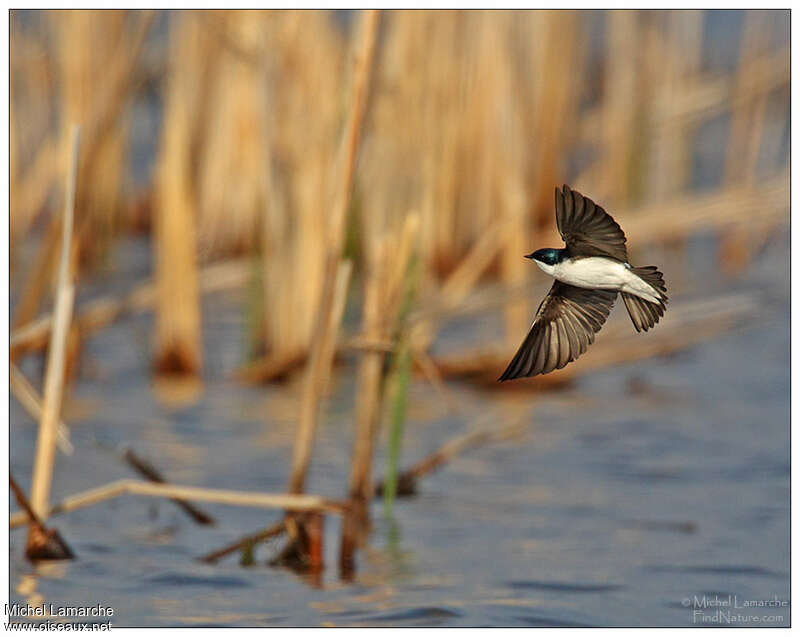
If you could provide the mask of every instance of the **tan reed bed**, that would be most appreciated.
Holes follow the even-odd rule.
[[[735,76],[736,106],[732,109],[729,137],[726,151],[724,181],[728,187],[744,184],[753,187],[755,179],[769,94],[753,92],[752,85],[756,80],[749,67],[767,51],[769,13],[761,11],[749,11],[745,13],[739,63]],[[764,228],[740,228],[724,234],[720,248],[720,264],[729,273],[736,273],[746,266],[753,252],[753,233],[762,234]]]
[[[597,192],[592,196],[617,205],[629,205],[631,198],[631,190],[634,174],[637,127],[642,117],[643,106],[641,97],[644,81],[641,71],[642,65],[637,62],[637,52],[642,47],[644,38],[640,26],[640,13],[632,11],[611,11],[607,15],[606,71],[604,75],[604,95],[600,124],[602,128],[604,158],[602,164],[603,177],[592,188],[606,188],[601,192]]]
[[[326,260],[328,245],[338,244],[340,239],[329,234],[343,232],[344,219],[334,220],[340,183],[336,170],[342,137],[341,128],[348,106],[340,97],[348,83],[344,54],[345,42],[324,12],[271,12],[265,17],[264,25],[272,46],[262,57],[268,74],[268,162],[263,171],[268,190],[261,220],[262,228],[260,237],[262,310],[254,339],[271,362],[290,359],[298,366],[304,362],[315,328],[315,318],[329,265]]]
[[[272,165],[270,151],[269,134],[274,124],[270,106],[269,75],[263,49],[269,36],[265,13],[248,11],[214,11],[187,14],[187,18],[197,22],[196,27],[203,38],[202,56],[209,67],[205,75],[207,90],[201,152],[197,160],[197,173],[193,186],[197,202],[196,219],[199,251],[206,258],[248,250],[257,244],[257,229],[269,203]]]
[[[582,69],[589,16],[566,12],[395,12],[387,15],[369,117],[365,123],[363,158],[350,220],[357,267],[364,259],[373,230],[395,224],[411,209],[420,210],[423,295],[457,290],[457,299],[497,273],[511,287],[524,281],[530,270],[517,256],[523,244],[547,243],[552,233],[551,184],[565,177],[565,158],[579,144],[597,149],[597,159],[581,172],[575,182],[611,208],[639,203],[643,184],[671,178],[658,165],[659,157],[675,156],[665,145],[656,152],[639,141],[652,136],[681,149],[701,121],[765,96],[788,81],[788,54],[765,49],[744,57],[738,74],[749,78],[714,77],[697,68],[701,13],[607,12],[603,100],[579,112],[576,105],[589,71]],[[324,275],[324,232],[327,208],[336,180],[329,168],[336,156],[344,100],[318,98],[339,94],[346,77],[341,34],[323,12],[197,12],[176,17],[196,22],[201,51],[185,61],[185,72],[199,76],[190,142],[195,172],[190,171],[200,258],[258,245],[263,303],[254,334],[257,350],[269,354],[243,373],[249,379],[284,375],[305,362]],[[506,337],[511,343],[533,309],[522,300],[506,308]],[[685,152],[679,151],[680,173],[686,174]],[[664,86],[678,86],[665,101]],[[747,129],[759,138],[758,125]],[[646,55],[627,55],[634,48]],[[420,343],[435,337],[433,330]]]
[[[115,228],[121,208],[122,176],[126,144],[124,119],[126,106],[137,86],[136,73],[140,55],[152,21],[152,12],[134,11],[127,22],[123,13],[114,11],[57,11],[45,14],[55,36],[56,50],[50,54],[56,59],[53,70],[58,76],[60,120],[79,123],[83,129],[79,167],[80,180],[76,186],[76,220],[75,235],[80,264],[96,262],[103,253]],[[26,169],[20,166],[14,170],[20,182],[12,184],[12,213],[22,216],[25,228],[45,203],[54,178],[59,174],[58,163],[70,141],[58,130],[52,131],[45,127],[46,136],[40,140]],[[22,288],[23,294],[14,313],[12,325],[19,326],[29,322],[38,312],[53,276],[54,260],[61,234],[61,218],[53,214],[32,267]],[[84,44],[92,41],[91,54]],[[26,119],[21,111],[16,117]]]
[[[75,325],[83,336],[107,326],[120,319],[131,314],[152,310],[156,299],[156,283],[149,280],[133,285],[129,292],[122,296],[110,296],[98,298],[84,303],[76,314]],[[199,292],[203,294],[209,294],[234,288],[242,288],[246,285],[249,275],[249,265],[247,261],[235,260],[212,264],[201,269],[198,275]],[[33,351],[46,347],[49,341],[52,322],[52,314],[46,313],[33,321],[12,331],[10,337],[10,347],[12,355],[17,348]]]

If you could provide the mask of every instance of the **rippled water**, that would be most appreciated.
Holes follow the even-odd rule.
[[[100,603],[115,608],[115,626],[267,625],[508,626],[653,625],[717,625],[722,614],[772,616],[767,625],[789,625],[789,607],[742,609],[745,600],[789,600],[789,321],[788,238],[774,242],[744,279],[730,284],[714,273],[705,244],[689,252],[695,291],[736,288],[758,292],[764,300],[763,320],[669,358],[647,360],[584,376],[567,391],[545,395],[489,393],[453,383],[448,388],[468,413],[524,412],[530,425],[519,438],[470,452],[422,482],[419,496],[397,502],[393,520],[384,519],[380,501],[373,508],[375,527],[368,550],[359,553],[356,580],[350,585],[337,580],[338,519],[326,521],[326,568],[320,588],[289,572],[262,566],[280,544],[258,550],[259,567],[240,568],[235,557],[210,567],[193,558],[273,521],[274,512],[204,504],[220,521],[214,528],[196,527],[173,504],[128,496],[53,519],[78,555],[74,562],[33,567],[23,560],[25,531],[11,531],[11,601],[83,605]],[[228,379],[245,351],[238,294],[209,296],[204,309],[207,375],[201,397],[184,405],[167,406],[147,375],[150,317],[129,318],[88,340],[82,374],[65,409],[77,452],[71,457],[58,456],[52,499],[132,474],[108,448],[125,443],[152,461],[175,483],[246,490],[282,491],[287,475],[300,384],[247,389]],[[353,368],[339,372],[318,440],[308,491],[338,497],[344,492],[352,438]],[[446,413],[436,393],[421,379],[413,383],[403,456],[406,462],[419,458],[465,427],[462,417]],[[11,468],[27,490],[35,441],[34,423],[11,401]],[[139,245],[120,266],[127,277],[144,262]],[[463,326],[452,325],[444,338],[454,340]],[[35,379],[40,372],[33,360],[24,369]],[[628,321],[619,307],[611,321]]]

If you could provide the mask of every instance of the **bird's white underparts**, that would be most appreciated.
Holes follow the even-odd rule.
[[[635,274],[629,264],[602,257],[587,257],[578,259],[570,258],[552,265],[538,261],[534,261],[541,270],[563,283],[586,289],[596,289],[611,290],[632,294],[653,303],[658,303],[661,298],[659,292]]]

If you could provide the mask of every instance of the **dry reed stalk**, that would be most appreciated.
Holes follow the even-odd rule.
[[[532,43],[534,47],[533,76],[538,79],[532,86],[531,105],[525,138],[536,147],[536,154],[530,165],[526,180],[531,184],[529,197],[534,216],[534,228],[549,227],[552,219],[552,186],[563,181],[560,177],[563,173],[562,160],[565,147],[569,139],[576,106],[577,83],[580,77],[580,42],[577,13],[570,11],[536,11],[525,17],[532,21],[531,30]]]
[[[366,10],[360,23],[359,48],[353,61],[350,109],[337,160],[337,189],[331,213],[329,241],[335,252],[339,250],[342,242],[347,212],[350,202],[355,171],[357,154],[368,92],[380,13],[376,10]]]
[[[252,548],[259,543],[277,536],[285,532],[285,522],[283,519],[258,532],[247,535],[221,548],[208,553],[198,558],[200,561],[213,564],[223,557],[242,550],[246,547]]]
[[[381,351],[365,351],[361,355],[357,373],[356,390],[355,436],[349,486],[349,493],[351,497],[365,500],[371,496],[366,490],[369,486],[373,443],[380,413],[380,400],[384,355]],[[361,333],[364,338],[378,340],[384,337],[382,314],[387,308],[381,302],[387,280],[388,242],[385,238],[379,245],[372,258],[367,264]]]
[[[668,11],[663,39],[663,52],[653,62],[654,66],[651,70],[655,72],[653,88],[657,97],[653,149],[654,153],[652,169],[649,175],[652,181],[651,192],[654,200],[662,200],[675,195],[683,190],[687,183],[691,163],[690,130],[679,120],[672,117],[678,97],[684,93],[699,69],[702,46],[703,11],[699,10]]]
[[[156,285],[151,280],[134,285],[132,291],[121,297],[111,296],[89,301],[82,305],[75,318],[75,324],[82,334],[98,330],[129,314],[145,311],[153,307],[156,297]],[[235,260],[207,266],[199,271],[199,286],[201,294],[208,294],[233,288],[244,286],[247,281],[250,265],[244,260]],[[9,344],[12,354],[20,350],[29,351],[47,347],[52,326],[52,314],[47,313],[27,324],[12,331]]]
[[[308,352],[300,350],[288,350],[274,353],[266,357],[241,366],[234,373],[236,379],[245,383],[253,384],[266,383],[284,379],[304,365],[308,359]]]
[[[615,217],[625,229],[627,236],[638,243],[674,240],[705,230],[718,230],[738,225],[743,226],[752,221],[753,211],[759,211],[759,220],[780,223],[788,222],[789,201],[788,176],[786,172],[763,182],[756,190],[746,186],[733,187],[717,192],[695,196],[681,195],[663,203],[643,206],[635,210],[618,212]]]
[[[308,532],[308,536],[309,548],[308,552],[309,556],[309,570],[313,573],[320,574],[324,566],[324,515],[315,512],[308,515],[308,521],[305,526]]]
[[[381,413],[383,372],[385,353],[379,350],[362,352],[357,374],[356,391],[355,435],[348,492],[352,502],[351,509],[343,516],[339,557],[339,568],[343,580],[350,580],[355,570],[355,550],[363,541],[369,525],[368,501],[372,496],[372,469],[373,451]],[[388,330],[387,314],[397,309],[386,302],[392,299],[390,279],[396,278],[395,272],[405,272],[406,264],[401,251],[402,269],[395,263],[396,269],[391,272],[392,254],[388,238],[384,238],[378,242],[378,247],[368,253],[371,257],[368,262],[363,304],[362,337],[377,340],[384,338]],[[395,281],[395,286],[400,286],[403,281]]]
[[[642,64],[637,58],[637,52],[641,46],[638,12],[621,10],[607,12],[606,48],[607,52],[602,111],[602,122],[604,143],[603,176],[602,182],[607,192],[596,194],[597,199],[607,200],[612,205],[627,205],[629,202],[635,144],[637,114],[642,107],[639,98],[639,81]]]
[[[754,10],[745,13],[743,29],[740,43],[739,64],[734,77],[736,106],[732,110],[732,116],[725,157],[725,181],[728,185],[745,181],[753,183],[755,162],[757,157],[767,99],[767,94],[752,89],[759,82],[751,70],[754,61],[765,55],[769,37],[767,20],[769,12]]]
[[[77,179],[79,140],[79,127],[72,126],[66,176],[63,230],[52,334],[45,375],[42,410],[35,454],[31,492],[31,502],[33,509],[41,518],[46,519],[51,485],[64,383],[66,341],[69,329],[75,292],[75,286],[72,269],[72,239],[75,197]]]
[[[257,235],[254,231],[269,200],[271,161],[267,127],[271,124],[268,106],[268,72],[260,53],[245,57],[228,47],[211,47],[218,58],[213,76],[209,78],[208,117],[203,144],[203,151],[198,163],[197,194],[198,210],[197,218],[199,247],[203,254],[227,253],[252,249]],[[240,49],[257,52],[266,35],[264,13],[250,11],[232,11],[191,15],[224,34],[223,40],[235,42]]]
[[[10,229],[12,239],[20,239],[26,236],[36,218],[38,212],[44,207],[57,173],[59,152],[56,144],[46,143],[40,148],[35,157],[25,169],[17,168],[10,177],[11,181],[10,212]],[[12,130],[16,129],[14,120],[16,116],[12,114]]]
[[[321,511],[340,513],[346,508],[344,504],[313,495],[256,493],[217,489],[211,489],[165,484],[159,484],[131,481],[128,485],[127,490],[130,494],[201,501],[232,505],[261,508],[280,509],[291,511],[308,511],[312,512]]]
[[[328,225],[328,243],[326,247],[326,268],[316,325],[306,376],[300,419],[296,436],[289,491],[295,493],[303,491],[319,412],[319,401],[332,363],[350,269],[350,263],[338,265],[344,236],[344,226],[352,192],[356,158],[371,70],[377,31],[379,12],[372,10],[363,13],[359,36],[359,49],[354,60],[351,89],[350,110],[338,154],[336,167],[338,184]],[[318,574],[321,568],[322,534],[322,519],[318,517],[287,518],[287,527],[290,537],[288,544],[272,563],[289,565],[294,568],[304,568],[308,565]],[[334,287],[338,289],[338,294],[334,294]],[[341,306],[337,316],[337,305]],[[337,303],[336,296],[342,299]]]
[[[156,483],[163,484],[166,482],[161,473],[149,462],[139,456],[130,449],[126,449],[122,455],[122,457],[132,468],[149,481]],[[182,499],[171,498],[171,500],[197,523],[203,525],[210,525],[216,523],[215,519],[192,503]]]
[[[326,266],[322,294],[319,305],[310,358],[308,362],[300,416],[295,443],[289,489],[293,493],[303,492],[319,411],[319,405],[332,362],[351,269],[350,262],[339,263],[343,237],[345,217],[350,201],[357,149],[377,32],[378,12],[373,10],[364,13],[360,30],[359,48],[354,61],[349,115],[341,142],[337,164],[338,187],[333,202],[328,228]]]
[[[455,399],[445,386],[443,378],[431,357],[426,351],[414,350],[412,352],[413,362],[422,373],[440,397],[441,402],[450,413],[460,414],[464,415],[464,408]]]
[[[308,352],[295,350],[279,354],[275,354],[244,365],[237,369],[233,375],[241,382],[252,384],[265,383],[282,380],[303,366],[308,361]],[[339,355],[350,352],[375,351],[385,353],[391,352],[394,347],[392,341],[367,339],[358,336],[354,337],[341,336],[338,341],[335,352],[334,363],[338,362]]]
[[[506,232],[501,221],[486,230],[483,236],[475,243],[469,252],[443,283],[440,289],[440,296],[447,299],[449,303],[456,305],[467,295],[494,260],[502,246],[501,241]]]
[[[15,308],[12,320],[12,326],[18,327],[31,321],[37,312],[44,296],[51,283],[52,270],[56,261],[57,249],[62,233],[61,222],[57,215],[53,215],[29,273],[25,279],[22,295]]]
[[[789,49],[780,49],[774,52],[766,52],[747,62],[735,74],[722,76],[710,72],[696,73],[680,92],[672,96],[672,103],[668,113],[659,106],[659,96],[654,94],[652,83],[657,85],[659,78],[654,71],[663,55],[663,45],[658,38],[650,35],[653,30],[645,21],[639,34],[639,41],[644,49],[652,49],[642,61],[641,80],[637,90],[642,112],[652,119],[670,126],[690,128],[700,123],[738,109],[745,103],[789,85]],[[585,144],[596,144],[602,138],[597,134],[603,127],[605,104],[588,110],[578,123],[578,141]],[[748,79],[748,90],[745,94],[738,90],[737,78],[746,68]],[[603,184],[592,182],[592,189],[603,188]],[[657,60],[648,62],[647,57]],[[648,79],[648,74],[656,76]]]
[[[368,343],[379,344],[387,341],[397,328],[396,323],[409,272],[409,265],[415,251],[420,224],[419,214],[411,212],[406,218],[399,237],[389,235],[373,240],[376,246],[368,251],[362,325],[360,337]],[[349,486],[350,497],[365,502],[371,497],[373,448],[381,412],[381,390],[385,352],[385,347],[371,347],[362,352],[359,364],[356,388],[356,428]]]
[[[324,547],[324,514],[317,512],[308,512],[285,517],[284,523],[285,529],[289,541],[279,553],[269,561],[269,565],[275,567],[285,567],[311,577],[305,580],[314,587],[319,587],[321,583],[321,576],[324,565],[323,559]]]
[[[341,514],[347,509],[347,504],[313,495],[280,493],[265,493],[205,488],[168,484],[160,484],[124,479],[66,497],[46,512],[51,516],[69,512],[126,494],[153,497],[207,502],[235,506],[270,509],[279,509],[295,512],[325,512]],[[29,519],[28,513],[21,512],[10,515],[10,529],[27,523]]]
[[[276,361],[307,353],[313,333],[326,265],[327,227],[329,222],[336,156],[341,127],[342,111],[341,100],[335,99],[344,83],[343,37],[326,12],[268,12],[263,22],[269,47],[262,52],[263,73],[268,78],[266,90],[268,105],[265,121],[266,146],[262,170],[266,200],[261,217],[261,243],[263,300],[260,325],[256,325],[255,340]]]
[[[383,370],[386,347],[367,348],[362,352],[359,364],[356,391],[356,427],[348,492],[353,502],[353,508],[344,520],[339,562],[343,573],[352,572],[354,550],[369,524],[369,513],[366,505],[372,494],[372,468],[373,450],[381,412]],[[387,233],[381,238],[372,237],[372,247],[366,250],[367,261],[361,337],[367,343],[379,344],[386,341],[397,328],[396,324],[409,272],[409,264],[415,251],[420,223],[419,215],[412,212],[406,218],[398,238]],[[397,246],[393,251],[389,246]]]
[[[501,273],[503,282],[509,286],[522,285],[528,280],[529,264],[524,256],[530,249],[532,238],[527,230],[526,215],[526,198],[524,190],[518,179],[519,175],[511,176],[501,196],[504,202],[503,210],[505,214],[507,231],[505,243],[501,252]],[[512,347],[529,325],[531,313],[530,301],[524,297],[508,303],[504,312],[506,341]],[[510,167],[509,172],[514,169]]]
[[[496,108],[498,87],[492,85],[493,63],[497,58],[493,44],[504,40],[507,20],[500,14],[471,14],[467,12],[428,12],[399,11],[389,14],[380,67],[376,75],[376,95],[369,126],[371,133],[364,147],[363,206],[364,211],[383,211],[377,221],[372,213],[361,220],[365,237],[374,236],[373,225],[379,229],[389,226],[412,208],[421,212],[420,255],[424,265],[423,272],[448,274],[492,221],[491,193],[493,189],[492,167],[496,162],[492,141],[503,118]],[[390,173],[383,168],[386,164],[393,166]]]
[[[58,149],[49,140],[51,124],[56,119],[55,112],[58,101],[52,78],[55,74],[54,62],[41,35],[26,28],[25,21],[19,19],[16,14],[10,20],[9,57],[9,119],[10,153],[9,162],[10,206],[10,224],[12,263],[16,240],[25,236],[49,197],[58,169]]]
[[[754,91],[752,87],[757,81],[750,69],[752,62],[762,56],[768,41],[768,11],[746,11],[740,46],[739,63],[735,76],[737,104],[732,110],[730,128],[727,141],[724,181],[729,186],[737,184],[753,185],[756,176],[755,171],[763,130],[768,94]],[[720,258],[722,267],[730,273],[738,272],[746,265],[754,251],[752,230],[739,228],[725,234],[721,239]]]
[[[49,517],[81,508],[115,497],[127,492],[127,485],[130,480],[120,480],[67,497],[52,507],[48,512]],[[9,528],[12,529],[28,523],[30,519],[29,515],[24,511],[12,514],[9,519]]]
[[[10,485],[18,504],[27,516],[30,528],[26,546],[26,557],[32,561],[38,560],[71,559],[75,556],[72,551],[60,535],[56,529],[47,529],[42,520],[33,509],[22,490],[16,482],[11,474],[9,474]]]
[[[338,331],[344,310],[352,263],[345,261],[338,265],[332,285],[324,290],[321,305],[321,311],[328,307],[327,322],[319,325],[312,344],[311,354],[306,368],[299,420],[296,433],[288,492],[293,493],[303,493],[319,416],[320,404],[325,391],[327,380],[332,363]]]
[[[16,364],[12,362],[10,366],[10,390],[31,417],[40,423],[42,415],[42,400],[38,393]],[[59,419],[57,425],[57,447],[66,455],[72,455],[74,448],[70,440],[69,428]]]
[[[305,353],[298,340],[298,331],[289,311],[273,311],[273,307],[282,307],[270,304],[280,301],[288,304],[287,291],[292,290],[294,294],[298,293],[297,289],[290,285],[294,280],[294,273],[291,264],[292,257],[288,213],[284,192],[279,186],[273,174],[273,141],[268,130],[265,145],[266,158],[263,173],[265,195],[265,204],[262,213],[261,248],[262,267],[261,272],[262,297],[260,318],[263,325],[256,327],[256,345],[261,344],[270,350],[271,359],[286,360],[297,360],[298,353],[302,358]],[[270,132],[276,127],[270,126]]]
[[[531,205],[526,185],[527,169],[535,153],[527,143],[521,142],[525,137],[525,106],[519,96],[515,59],[517,52],[513,49],[515,30],[515,16],[508,12],[496,16],[500,24],[489,29],[489,20],[485,22],[483,39],[489,51],[481,57],[479,67],[486,66],[482,71],[486,83],[492,82],[497,93],[487,113],[487,139],[483,144],[485,158],[491,160],[482,172],[491,182],[487,187],[483,212],[485,225],[502,225],[501,247],[499,254],[500,277],[507,286],[518,285],[528,280],[529,264],[522,256],[528,252],[534,241],[528,216]],[[519,333],[527,327],[531,311],[528,299],[522,298],[510,302],[504,310],[506,338],[516,341]]]
[[[384,269],[387,278],[381,292],[380,303],[385,308],[383,312],[389,320],[384,325],[394,328],[398,327],[394,324],[398,319],[398,315],[409,281],[409,268],[418,252],[418,237],[421,224],[420,215],[415,211],[410,211],[402,221],[402,227],[399,232],[395,232],[387,235],[387,240],[391,242],[394,247],[391,251],[388,245],[383,248]]]
[[[155,207],[155,269],[157,300],[154,351],[154,366],[157,372],[194,375],[202,370],[201,312],[198,285],[195,227],[196,211],[191,168],[193,161],[192,152],[193,124],[198,116],[195,111],[201,98],[195,83],[202,72],[191,59],[203,53],[198,25],[181,15],[171,37],[171,62],[160,154],[157,167]]]

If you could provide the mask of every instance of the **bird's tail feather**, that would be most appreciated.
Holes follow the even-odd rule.
[[[660,298],[659,302],[655,303],[628,293],[622,293],[622,297],[630,317],[637,332],[646,331],[654,326],[665,313],[668,299],[662,273],[654,266],[633,267],[631,271],[656,290]]]

